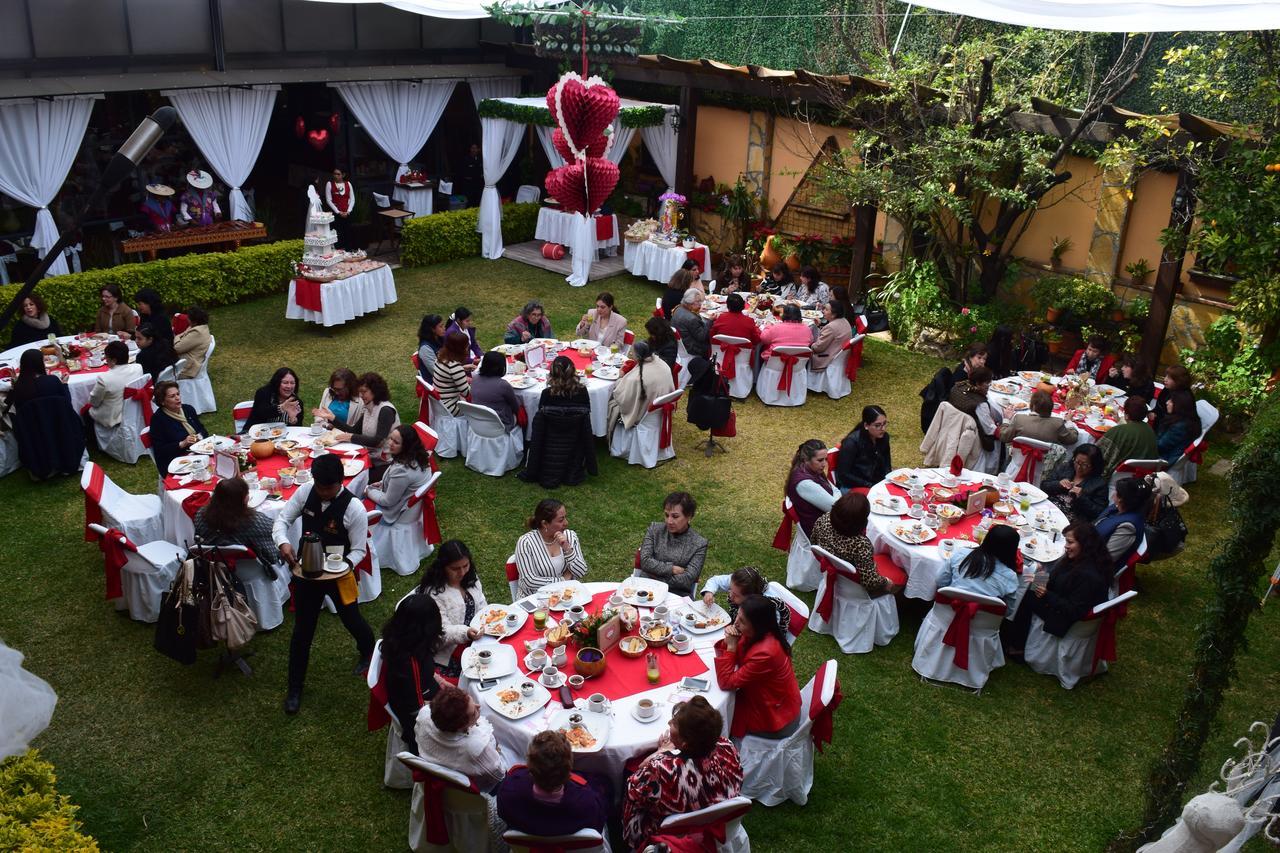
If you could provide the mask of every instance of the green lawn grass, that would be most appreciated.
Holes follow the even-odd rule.
[[[101,555],[81,538],[82,500],[73,479],[33,485],[20,471],[0,481],[6,532],[0,552],[0,638],[27,654],[27,667],[53,684],[60,699],[51,727],[35,743],[57,767],[60,788],[79,804],[86,829],[109,850],[403,850],[410,795],[380,786],[385,734],[365,732],[366,689],[350,674],[353,646],[335,618],[322,618],[301,715],[290,719],[281,713],[290,623],[255,640],[254,676],[213,678],[215,652],[186,669],[152,651],[152,628],[128,620],[102,601]],[[755,849],[976,850],[1095,851],[1139,816],[1146,770],[1167,737],[1189,667],[1196,623],[1208,592],[1205,568],[1216,538],[1230,529],[1226,482],[1206,473],[1192,489],[1190,545],[1181,556],[1142,570],[1140,596],[1120,630],[1120,661],[1110,674],[1070,692],[1016,664],[995,672],[982,696],[923,685],[909,667],[917,620],[908,617],[894,642],[867,655],[843,656],[830,638],[806,633],[794,651],[798,676],[806,681],[823,659],[838,658],[845,700],[836,717],[835,743],[818,759],[814,789],[807,807],[757,808],[746,820]],[[771,548],[786,465],[797,443],[812,436],[835,442],[848,431],[867,402],[887,408],[897,464],[919,463],[918,395],[937,361],[871,340],[854,394],[838,402],[815,396],[801,409],[767,409],[753,399],[738,405],[738,434],[728,453],[708,460],[692,448],[701,435],[677,418],[677,458],[650,472],[601,455],[601,474],[579,488],[559,490],[597,580],[627,575],[646,522],[659,518],[661,497],[676,486],[694,492],[701,505],[694,525],[711,540],[708,574],[754,563],[775,579],[783,576],[784,556]],[[283,363],[300,373],[304,400],[313,405],[331,369],[341,365],[384,373],[404,419],[416,412],[409,361],[420,316],[465,304],[475,312],[482,344],[496,344],[506,322],[531,295],[543,300],[557,331],[567,336],[598,288],[570,289],[559,276],[509,262],[476,259],[397,273],[398,303],[331,332],[283,319],[284,295],[215,310],[211,324],[220,346],[210,369],[221,407],[205,424],[229,432],[231,410]],[[513,478],[484,478],[452,460],[444,461],[438,510],[445,535],[469,542],[491,597],[506,591],[502,566],[542,490]],[[1205,759],[1215,770],[1253,719],[1270,719],[1280,704],[1278,601],[1258,615]],[[649,313],[658,287],[624,275],[604,283],[637,330]],[[376,631],[414,580],[383,572],[384,595],[363,609]],[[135,493],[154,489],[154,472],[145,460],[134,468],[107,460],[108,474]],[[1202,790],[1212,778],[1213,768],[1195,781]]]

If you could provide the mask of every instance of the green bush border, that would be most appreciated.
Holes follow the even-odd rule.
[[[36,749],[0,762],[0,850],[25,851],[99,851],[97,842],[80,831],[81,826],[76,817],[78,809],[67,796],[57,793],[53,766],[40,758]]]
[[[180,310],[196,303],[209,307],[234,303],[280,291],[292,276],[292,263],[300,259],[303,249],[302,240],[286,240],[272,243],[244,247],[232,252],[193,254],[45,278],[36,287],[36,291],[45,301],[51,314],[67,334],[90,328],[95,321],[100,302],[100,290],[107,284],[117,284],[130,304],[139,288],[150,287],[157,291],[167,306]],[[20,289],[20,283],[0,288],[0,306],[7,305]],[[6,342],[9,332],[6,328],[2,333]]]
[[[479,255],[481,251],[481,236],[476,229],[478,224],[478,208],[467,208],[462,210],[442,212],[405,221],[401,233],[401,262],[406,267],[430,265]],[[505,204],[502,209],[502,232],[505,243],[512,244],[533,240],[539,207],[537,203]]]

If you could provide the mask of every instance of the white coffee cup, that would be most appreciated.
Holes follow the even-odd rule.
[[[547,652],[543,649],[536,649],[529,654],[529,662],[532,669],[541,669],[546,666],[548,659]]]
[[[647,698],[643,698],[637,701],[636,712],[641,719],[650,719],[656,714],[657,708],[652,699]]]
[[[664,605],[659,605],[653,609],[653,615],[656,621],[665,622],[669,615],[669,609]]]
[[[532,696],[535,691],[533,683],[525,682],[521,686],[521,693],[525,696]]]
[[[297,484],[302,485],[311,481],[311,475],[309,469],[299,469],[295,475],[294,479]]]
[[[252,437],[247,433],[240,436],[240,445],[242,449],[246,449],[250,447],[253,441]]]
[[[687,634],[679,633],[673,637],[672,642],[677,651],[684,652],[691,646],[691,639]]]
[[[908,511],[910,517],[919,519],[924,517],[924,508],[918,504],[910,507]]]
[[[337,573],[344,566],[344,559],[341,555],[335,554],[328,554],[325,558],[326,570]]]
[[[585,616],[585,610],[583,606],[575,604],[576,605],[571,606],[568,613],[573,622],[577,622],[582,620]]]
[[[541,680],[543,684],[549,686],[555,684],[558,678],[559,672],[558,668],[553,665],[548,665],[542,670]]]
[[[588,699],[588,708],[593,712],[602,713],[605,709],[606,697],[600,693],[593,693]]]
[[[280,483],[282,488],[289,488],[293,486],[295,482],[295,477],[292,475],[282,474],[280,477]]]
[[[616,608],[620,607],[624,604],[624,600],[621,595],[614,593],[608,600],[610,607]]]
[[[317,421],[310,426],[310,434],[314,436],[322,435],[326,431],[326,427],[323,422]]]
[[[492,658],[492,651],[488,649],[479,649],[476,654],[479,663],[486,664],[490,663]]]

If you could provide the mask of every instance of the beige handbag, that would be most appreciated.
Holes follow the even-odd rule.
[[[258,622],[244,595],[237,591],[233,584],[227,567],[221,563],[212,563],[211,579],[213,590],[211,606],[212,632],[214,639],[224,642],[229,650],[236,650],[247,644],[257,632]]]

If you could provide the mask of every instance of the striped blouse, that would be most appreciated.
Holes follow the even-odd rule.
[[[519,579],[516,597],[521,598],[532,594],[545,585],[563,580],[563,574],[566,570],[577,580],[585,576],[589,568],[582,554],[578,538],[573,530],[566,530],[568,544],[564,551],[564,568],[557,569],[540,532],[533,529],[521,536],[516,543],[515,556]]]
[[[465,368],[462,363],[437,360],[433,376],[433,383],[441,396],[441,401],[450,414],[456,416],[459,410],[458,402],[468,395],[470,388]]]

